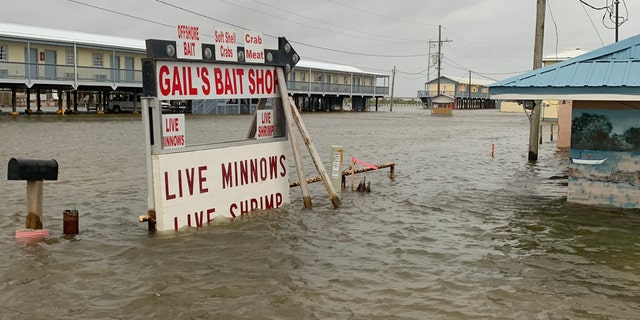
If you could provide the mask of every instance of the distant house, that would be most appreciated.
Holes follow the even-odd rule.
[[[573,58],[494,83],[490,87],[492,98],[516,100],[572,100],[571,127],[571,140],[569,152],[569,178],[567,200],[571,202],[627,208],[640,208],[640,34],[619,42]]]
[[[368,100],[386,97],[389,93],[389,75],[365,71],[352,66],[301,59],[287,76],[287,87],[298,107],[304,111],[333,110],[342,110],[346,98],[351,98],[351,110],[364,111],[369,109]]]
[[[443,95],[452,97],[456,100],[455,103],[457,109],[476,109],[495,108],[494,101],[490,98],[488,86],[494,81],[478,79],[471,79],[468,77],[460,77],[440,76],[442,77],[431,80],[425,84],[427,90],[419,90],[417,94],[418,98],[422,101],[425,106],[430,107],[433,98],[439,95]],[[441,87],[438,92],[438,85]]]

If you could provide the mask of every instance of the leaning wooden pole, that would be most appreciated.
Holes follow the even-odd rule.
[[[257,127],[257,111],[260,110],[264,109],[267,99],[262,97],[259,101],[253,116],[252,122],[249,129],[247,136],[248,140],[249,139],[255,138]]]
[[[300,132],[309,151],[318,172],[322,178],[323,183],[333,204],[334,208],[338,208],[340,205],[340,199],[335,190],[332,184],[329,176],[318,154],[316,149],[295,105],[293,99],[289,96],[289,103],[291,112]],[[284,75],[278,73],[278,79],[279,83],[284,80]]]
[[[298,144],[293,129],[293,118],[290,106],[286,84],[282,67],[277,67],[276,71],[278,79],[278,87],[280,88],[281,102],[285,116],[287,131],[292,148],[297,174],[299,179],[303,197],[304,207],[308,209],[312,207],[311,199],[303,168],[302,159],[298,150]]]

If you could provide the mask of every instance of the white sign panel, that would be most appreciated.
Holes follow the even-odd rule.
[[[156,155],[153,158],[153,173],[157,231],[176,230],[186,226],[198,227],[205,225],[217,217],[236,217],[247,214],[253,210],[260,209],[264,210],[277,208],[289,202],[289,185],[287,167],[286,140],[235,147]]]
[[[256,133],[256,138],[259,139],[269,138],[273,138],[274,133],[274,129],[273,110],[257,110],[257,120],[258,120],[256,124],[257,128]]]
[[[272,66],[248,65],[233,65],[172,61],[157,61],[156,66],[157,95],[160,100],[222,99],[245,98],[268,98],[279,97],[276,68]]]
[[[162,148],[164,149],[185,148],[185,118],[184,114],[162,114]]]
[[[215,28],[214,32],[215,52],[215,57],[217,61],[231,61],[236,62],[238,61],[237,54],[237,36],[235,30],[226,28]]]
[[[244,38],[244,45],[245,61],[248,63],[264,63],[265,61],[264,49],[263,38],[264,37],[261,32],[245,31]]]
[[[202,43],[200,39],[199,26],[183,25],[177,25],[176,54],[177,58],[182,59],[195,59],[202,60]]]

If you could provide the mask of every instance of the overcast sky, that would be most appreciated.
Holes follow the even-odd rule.
[[[239,32],[246,29],[262,32],[266,35],[266,48],[277,48],[275,37],[284,35],[303,59],[350,65],[364,70],[391,75],[391,69],[397,67],[395,97],[415,97],[417,90],[423,89],[427,78],[429,42],[438,40],[438,26],[442,24],[442,39],[451,41],[443,44],[442,75],[454,77],[468,76],[470,70],[474,79],[500,80],[531,69],[533,64],[533,53],[536,0],[331,0],[102,0],[0,0],[2,11],[2,22],[38,26],[139,39],[176,39],[175,26],[179,24],[197,25],[212,36],[214,27],[233,27]],[[545,56],[571,48],[581,48],[589,51],[613,43],[615,39],[614,24],[605,15],[605,11],[593,9],[576,0],[547,0],[544,49]],[[628,19],[619,28],[619,40],[635,35],[640,29],[640,2],[628,0],[620,0],[620,16]],[[597,9],[612,4],[613,0],[584,0]],[[430,79],[435,79],[436,69],[431,67]],[[213,38],[205,38],[204,42],[213,43]]]

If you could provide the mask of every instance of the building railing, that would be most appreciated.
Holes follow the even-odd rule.
[[[39,63],[21,63],[0,61],[0,82],[9,82],[5,80],[16,80],[29,82],[36,81],[50,81],[55,84],[56,83],[73,84],[77,82],[77,85],[88,84],[94,85],[98,83],[122,85],[137,87],[142,87],[142,73],[140,70],[126,69],[117,69],[94,67],[75,67],[72,65],[63,65]]]
[[[138,87],[142,88],[142,71],[130,69],[119,69],[66,65],[38,63],[23,63],[0,61],[0,83],[15,82],[23,82],[30,83],[34,81],[77,86],[82,85],[94,85]],[[319,82],[303,82],[289,81],[286,88],[293,93],[304,94],[366,95],[371,96],[385,96],[389,94],[389,86],[350,85]]]
[[[457,98],[469,98],[469,91],[441,91],[440,94],[441,94]],[[418,98],[425,97],[433,97],[437,96],[437,91],[418,90]],[[489,92],[471,92],[471,98],[476,98],[489,99]]]
[[[287,87],[290,92],[300,94],[324,94],[347,95],[362,95],[381,96],[389,94],[389,87],[385,86],[375,86],[353,85],[338,84],[318,82],[298,81],[287,81]]]

